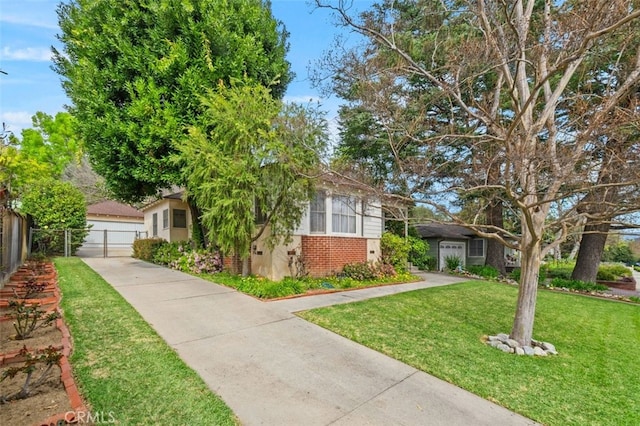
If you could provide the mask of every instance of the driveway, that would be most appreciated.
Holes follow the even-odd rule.
[[[229,288],[213,284],[195,277],[130,258],[89,258],[83,260],[116,289],[179,355],[231,408],[244,425],[533,425],[532,421],[459,388],[303,320],[291,313],[297,310],[383,295],[396,292],[455,282],[453,278],[440,275],[427,276],[424,283],[380,288],[270,302],[263,302]]]

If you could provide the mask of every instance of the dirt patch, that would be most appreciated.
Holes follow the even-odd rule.
[[[62,332],[55,327],[55,322],[48,326],[40,328],[35,330],[30,338],[22,340],[15,340],[16,331],[13,327],[13,321],[9,320],[0,321],[0,353],[5,354],[9,354],[17,352],[26,345],[28,349],[46,347],[50,345],[59,346],[62,340]]]
[[[39,424],[49,417],[63,413],[71,412],[73,410],[61,379],[61,369],[55,365],[49,372],[45,381],[39,386],[33,389],[32,393],[28,398],[0,404],[0,423],[4,425],[30,425]],[[7,379],[2,382],[1,391],[3,395],[11,395],[19,391],[25,380],[25,375],[20,373],[13,379]],[[39,366],[39,371],[34,372],[34,377],[38,377],[44,366]],[[0,369],[0,374],[4,371],[11,366],[6,366]]]

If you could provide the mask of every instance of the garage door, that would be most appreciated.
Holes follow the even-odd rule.
[[[446,261],[445,259],[449,256],[455,256],[459,258],[461,262],[461,265],[464,269],[465,265],[466,243],[464,242],[458,242],[444,241],[439,243],[439,266],[442,271],[446,266]]]

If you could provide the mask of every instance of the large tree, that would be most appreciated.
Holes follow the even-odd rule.
[[[384,2],[358,17],[350,16],[343,1],[329,2],[317,0],[319,5],[333,8],[341,22],[368,38],[366,55],[384,55],[397,84],[413,88],[415,79],[423,82],[424,103],[413,121],[394,122],[394,133],[414,134],[422,147],[419,153],[403,165],[422,180],[435,183],[415,193],[442,212],[450,211],[450,203],[459,199],[497,197],[516,212],[520,229],[517,234],[497,224],[486,225],[451,214],[453,219],[474,229],[480,234],[521,250],[522,271],[516,310],[511,337],[523,344],[530,344],[533,333],[539,266],[544,255],[559,245],[578,221],[585,216],[607,218],[620,209],[615,202],[603,205],[601,209],[580,210],[577,201],[598,188],[616,188],[622,193],[638,186],[639,141],[625,149],[624,174],[614,181],[598,179],[599,172],[608,166],[602,153],[607,147],[607,136],[638,124],[638,105],[626,102],[640,83],[640,37],[627,36],[640,15],[637,1],[596,0],[556,2],[552,1],[518,0],[512,2],[474,1],[397,0]],[[630,67],[622,72],[615,66],[608,70],[605,91],[588,84],[574,92],[572,82],[592,66],[591,58],[602,50],[604,45],[631,53]],[[398,18],[410,10],[413,19],[399,23]],[[559,215],[558,203],[571,205]],[[496,166],[499,173],[492,174],[492,165]]]
[[[180,152],[174,160],[181,164],[189,192],[203,213],[202,220],[212,241],[226,253],[232,253],[244,260],[243,275],[250,273],[248,259],[252,243],[264,234],[272,247],[278,242],[288,242],[294,229],[299,225],[306,203],[312,195],[312,173],[317,170],[327,139],[325,121],[314,111],[290,104],[286,105],[272,97],[269,89],[259,85],[238,83],[227,89],[221,84],[217,91],[209,90],[203,100],[206,109],[198,123],[190,128],[189,136],[180,144]]]
[[[281,98],[292,76],[285,56],[288,49],[286,32],[271,14],[269,2],[260,0],[162,0],[147,2],[128,0],[73,0],[59,5],[58,13],[63,51],[54,51],[54,68],[63,78],[63,87],[72,102],[70,110],[77,119],[93,168],[106,179],[106,185],[116,197],[131,202],[157,193],[159,189],[184,184],[178,165],[168,160],[188,127],[195,123],[203,112],[200,96],[223,80],[227,85],[232,78],[245,78],[271,87],[274,98]]]

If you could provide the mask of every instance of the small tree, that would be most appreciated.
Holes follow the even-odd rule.
[[[189,137],[179,147],[180,155],[174,158],[182,164],[189,193],[202,213],[202,221],[208,231],[210,240],[226,253],[233,253],[244,260],[243,275],[250,273],[247,261],[252,243],[263,235],[268,235],[267,242],[272,246],[281,241],[289,242],[292,232],[301,221],[306,202],[312,196],[312,183],[308,173],[317,167],[326,142],[324,121],[309,111],[293,105],[286,106],[272,97],[269,89],[259,85],[243,84],[228,88],[220,84],[217,91],[209,91],[203,100],[206,110],[199,125],[190,127]]]
[[[48,180],[32,184],[26,189],[22,197],[22,204],[20,210],[28,215],[39,232],[34,234],[33,243],[39,247],[45,254],[58,254],[64,252],[64,233],[55,231],[68,229],[75,230],[85,230],[87,226],[86,219],[86,205],[82,193],[70,183]],[[72,232],[71,243],[71,250],[74,254],[84,240],[87,231]]]
[[[397,272],[407,272],[407,263],[411,245],[408,240],[390,232],[385,232],[382,236],[380,244],[381,244],[381,262],[392,265]]]

